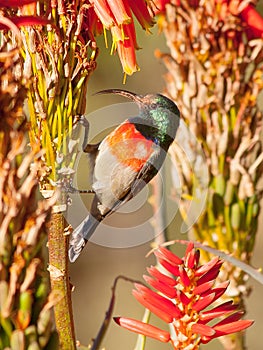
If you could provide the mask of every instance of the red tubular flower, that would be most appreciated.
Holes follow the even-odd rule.
[[[142,333],[146,336],[153,338],[162,342],[167,342],[170,340],[170,336],[169,332],[161,330],[158,328],[146,323],[133,319],[130,318],[114,317],[114,321],[121,326],[136,333],[142,334],[140,333]]]
[[[253,320],[241,320],[239,319],[243,316],[243,312],[237,312],[227,317],[222,321],[218,322],[217,324],[212,327],[215,332],[214,334],[210,336],[202,334],[201,341],[203,344],[207,343],[214,338],[238,332],[245,329],[249,327],[253,324]]]
[[[175,271],[174,278],[165,274],[154,267],[148,268],[148,273],[152,276],[144,276],[145,281],[152,286],[157,291],[154,291],[147,287],[139,284],[135,284],[136,289],[132,293],[140,303],[167,323],[173,326],[174,330],[171,336],[165,331],[145,323],[127,318],[116,318],[115,321],[123,327],[130,330],[158,340],[172,343],[174,349],[182,350],[187,348],[198,349],[200,343],[206,343],[215,338],[243,330],[252,325],[253,321],[249,320],[240,320],[244,313],[238,310],[238,305],[233,304],[232,300],[223,303],[211,309],[205,310],[223,295],[230,283],[224,282],[217,285],[213,288],[215,281],[223,262],[218,258],[213,258],[209,263],[199,266],[199,254],[194,248],[192,242],[187,247],[185,255],[182,259],[175,255],[170,251],[163,247],[158,248],[155,252],[158,261],[168,272]],[[219,317],[224,319],[215,324],[210,326],[208,323]]]
[[[90,2],[93,6],[96,13],[99,19],[105,28],[108,29],[117,24],[116,20],[106,0],[90,0]]]
[[[164,13],[166,8],[166,4],[170,3],[172,1],[170,0],[155,0],[154,3],[156,10],[155,8],[155,13],[156,15],[162,13]],[[177,0],[175,3],[175,5],[180,5],[180,0]]]
[[[174,298],[176,294],[176,289],[162,282],[157,279],[144,275],[143,277],[148,284],[162,293],[169,298]]]
[[[193,293],[196,295],[201,295],[206,292],[210,290],[211,290],[212,286],[214,285],[214,281],[212,280],[195,287],[193,290]]]
[[[176,285],[176,281],[175,279],[161,273],[156,267],[152,266],[149,268],[147,268],[147,270],[149,273],[151,275],[159,281],[171,286],[175,286]]]
[[[148,29],[153,26],[155,22],[149,10],[145,1],[137,0],[128,0],[129,5],[133,13],[138,21],[144,30],[145,29],[146,31],[150,30]]]
[[[165,260],[160,258],[158,258],[159,263],[168,271],[173,275],[175,276],[179,276],[180,274],[179,270],[179,266],[177,265],[173,265],[171,264]]]
[[[111,31],[113,42],[113,51],[117,50],[123,69],[124,73],[130,75],[139,70],[135,53],[138,48],[134,23],[133,14],[137,19],[138,21],[144,29],[148,30],[154,23],[152,16],[147,6],[147,1],[143,0],[89,0],[88,3],[93,6],[93,8],[100,22],[102,23],[103,27]]]
[[[113,46],[116,46],[118,54],[122,64],[123,70],[126,74],[131,75],[139,69],[137,64],[135,51],[138,47],[136,41],[135,31],[133,22],[129,24],[124,24],[121,29],[118,27],[112,27],[111,30],[113,38]]]
[[[165,311],[164,308],[160,308],[159,305],[155,306],[155,301],[154,303],[150,303],[147,299],[144,298],[142,294],[141,294],[135,290],[133,290],[132,294],[144,307],[148,309],[165,322],[168,323],[172,322],[173,317],[171,316],[169,312]],[[151,300],[153,300],[152,297]]]
[[[165,248],[164,247],[160,247],[159,249],[154,252],[154,253],[156,256],[157,257],[165,260],[169,263],[176,266],[182,264],[183,260],[175,255],[171,252]]]
[[[45,25],[50,24],[52,23],[48,20],[47,19],[35,16],[18,16],[14,17],[10,17],[9,19],[18,27],[26,26],[39,25]],[[2,23],[0,23],[0,30],[6,29],[10,29],[7,26]]]
[[[121,25],[131,23],[132,21],[131,13],[129,8],[125,2],[117,0],[107,0],[109,6],[116,20],[117,24],[117,25]]]
[[[16,7],[20,7],[22,15],[18,16],[18,15],[12,17],[8,17],[8,19],[12,21],[17,27],[27,26],[38,25],[44,25],[51,24],[51,23],[48,19],[35,16],[35,11],[37,0],[0,0],[0,7],[7,8]],[[11,29],[1,21],[0,26],[0,30],[2,30]]]
[[[220,317],[223,316],[228,313],[236,310],[237,306],[238,305],[233,304],[233,302],[234,301],[230,300],[214,308],[207,311],[202,312],[199,316],[200,320],[202,323],[206,323],[212,320],[216,317]]]
[[[248,35],[253,37],[256,38],[263,38],[263,19],[253,6],[249,5],[245,8],[245,9],[241,11],[240,15],[243,20],[244,21],[245,21],[248,27],[247,28]]]
[[[0,0],[0,7],[21,7],[21,6],[33,3],[35,3],[38,1],[36,0]]]

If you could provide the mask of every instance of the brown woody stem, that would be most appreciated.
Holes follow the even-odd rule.
[[[139,284],[143,284],[141,281],[137,280],[121,275],[120,275],[115,278],[112,288],[111,287],[112,291],[110,302],[107,310],[105,314],[105,317],[101,326],[94,340],[92,345],[88,349],[94,350],[98,350],[109,326],[112,319],[112,316],[115,304],[117,284],[119,280],[123,280],[127,282],[135,283]]]
[[[54,307],[55,320],[60,342],[60,350],[76,350],[76,345],[71,298],[71,289],[69,281],[69,274],[68,257],[67,253],[69,236],[64,234],[65,220],[63,212],[59,211],[60,212],[53,212],[50,219],[49,228],[49,268],[52,292],[57,300],[57,301]]]

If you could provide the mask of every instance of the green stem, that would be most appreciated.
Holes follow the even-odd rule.
[[[64,234],[65,220],[63,212],[52,212],[49,224],[49,267],[52,291],[52,292],[57,300],[54,307],[55,321],[60,343],[60,350],[76,350],[76,344],[74,327],[71,296],[71,290],[69,280],[69,276],[68,257],[67,253],[68,249],[68,236]]]

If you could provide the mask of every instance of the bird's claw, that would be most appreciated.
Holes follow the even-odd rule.
[[[74,194],[78,193],[81,194],[93,194],[95,193],[94,190],[80,190],[72,186],[68,186],[65,188],[66,192]]]
[[[96,193],[92,190],[80,190],[76,188],[72,185],[72,179],[68,179],[63,181],[63,185],[62,187],[65,192],[73,194],[80,193]]]
[[[89,127],[89,123],[87,119],[86,119],[84,115],[81,115],[79,120],[80,124],[85,128],[84,136],[82,145],[82,149],[83,151],[86,147],[88,143]]]
[[[86,128],[89,128],[89,123],[85,116],[86,115],[79,115],[81,116],[77,116],[77,122],[79,123]]]

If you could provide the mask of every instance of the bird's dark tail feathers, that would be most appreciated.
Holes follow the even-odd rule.
[[[80,224],[73,232],[70,239],[69,248],[68,254],[70,262],[75,262],[78,257],[88,241],[94,232],[96,228],[100,222],[96,219],[90,214],[80,223]]]

